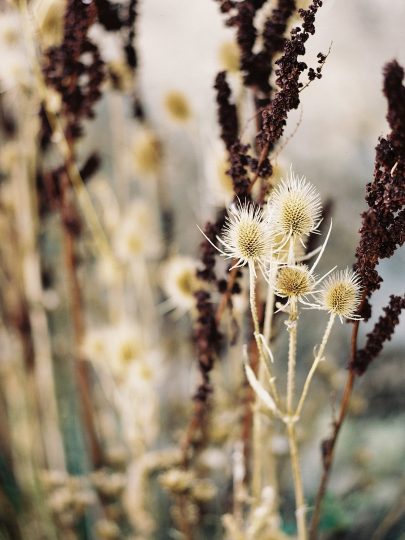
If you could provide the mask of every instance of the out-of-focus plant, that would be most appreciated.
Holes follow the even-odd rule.
[[[319,189],[284,165],[285,130],[290,112],[299,107],[302,92],[322,75],[328,54],[318,53],[315,67],[303,61],[322,1],[216,0],[234,37],[219,48],[220,71],[214,79],[219,136],[206,157],[193,104],[180,87],[163,90],[161,123],[147,110],[139,84],[137,40],[138,0],[17,0],[0,7],[0,231],[0,401],[0,537],[12,539],[67,538],[229,538],[240,540],[317,539],[322,503],[338,526],[346,521],[325,496],[337,439],[350,405],[355,379],[363,374],[392,335],[405,305],[404,296],[393,295],[362,347],[357,344],[359,326],[371,318],[371,300],[381,281],[376,266],[404,243],[405,101],[402,67],[391,61],[384,70],[384,94],[388,98],[390,134],[377,143],[374,180],[368,185],[355,268],[317,273],[328,256],[328,241],[333,235],[329,204],[322,206]],[[313,418],[320,409],[314,397],[314,377],[321,375],[339,392],[341,379],[326,362],[336,320],[350,320],[353,330],[347,378],[332,435],[322,443],[323,474],[309,523],[312,494],[303,490],[300,449],[312,435]],[[163,123],[170,122],[196,152],[187,177],[207,180],[199,194],[216,209],[200,231],[179,182],[171,179],[173,144]],[[313,311],[325,320],[319,341],[306,323]],[[315,347],[308,370],[303,369],[303,337]]]

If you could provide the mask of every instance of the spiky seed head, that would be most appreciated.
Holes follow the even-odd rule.
[[[240,205],[228,213],[227,222],[223,231],[223,238],[220,240],[225,249],[225,253],[228,257],[236,259],[242,265],[253,262],[265,263],[271,259],[274,245],[272,231],[270,223],[259,206],[252,203],[245,203]]]
[[[296,238],[308,235],[315,230],[321,215],[321,203],[319,194],[313,185],[306,181],[305,177],[297,177],[291,169],[288,179],[283,181],[274,190],[269,199],[268,206],[268,211],[277,231],[285,237],[292,237]]]
[[[196,304],[195,292],[203,287],[202,282],[198,279],[196,274],[197,268],[197,261],[189,257],[183,256],[174,256],[164,265],[162,275],[162,285],[174,308],[184,311],[192,309]]]
[[[336,272],[327,279],[320,294],[321,294],[320,303],[322,308],[342,318],[347,318],[351,319],[356,318],[356,313],[360,299],[361,293],[360,278],[358,274],[348,269]]]
[[[307,266],[305,265],[296,265],[294,266],[285,266],[280,268],[277,275],[275,287],[275,291],[279,296],[290,297],[298,297],[303,296],[311,292],[314,283],[314,279]]]

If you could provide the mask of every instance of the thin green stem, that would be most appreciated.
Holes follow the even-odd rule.
[[[335,319],[335,315],[331,314],[326,327],[320,346],[310,370],[307,376],[299,402],[297,408],[295,416],[299,417],[302,411],[303,406],[308,393],[309,388],[313,377],[317,368],[323,357],[324,351],[331,332],[332,327]]]

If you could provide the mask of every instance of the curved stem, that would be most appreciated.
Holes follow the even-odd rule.
[[[335,315],[331,314],[326,327],[320,346],[310,370],[305,381],[302,393],[297,409],[295,416],[299,417],[301,413],[312,379],[317,368],[322,359],[325,348],[330,335],[333,324],[335,319]]]

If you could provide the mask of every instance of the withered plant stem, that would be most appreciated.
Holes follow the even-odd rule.
[[[332,435],[324,442],[322,447],[323,471],[316,497],[309,532],[309,540],[317,540],[318,536],[318,529],[322,502],[325,495],[331,472],[334,456],[334,451],[341,428],[346,416],[352,393],[356,376],[355,371],[349,368],[347,376],[344,390],[339,410],[338,418],[334,422]],[[351,359],[354,360],[357,350],[357,341],[360,321],[356,320],[353,325],[351,341]],[[360,312],[365,301],[365,297],[363,293],[362,301],[360,305],[359,312]]]
[[[97,435],[95,425],[92,406],[89,374],[86,363],[81,354],[81,347],[85,331],[81,290],[77,274],[77,258],[75,250],[75,237],[71,227],[66,223],[67,214],[72,212],[70,196],[70,182],[68,176],[63,174],[61,184],[61,213],[63,233],[63,243],[64,261],[68,285],[70,305],[70,310],[75,342],[74,369],[77,385],[81,400],[83,419],[89,441],[93,465],[95,467],[102,465],[102,454]]]
[[[298,532],[298,540],[306,540],[307,538],[306,522],[305,515],[306,509],[301,475],[296,437],[295,422],[287,422],[287,431],[289,444],[291,465],[293,474],[295,497],[295,502],[296,510],[295,510]]]

